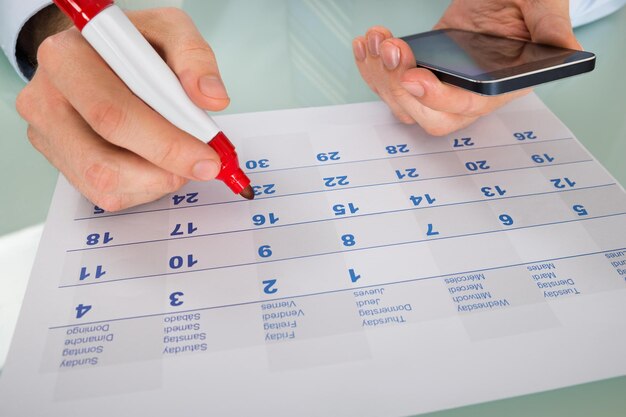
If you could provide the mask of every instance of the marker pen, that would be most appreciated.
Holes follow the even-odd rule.
[[[174,125],[193,136],[207,143],[214,149],[221,159],[221,169],[216,178],[221,180],[234,192],[248,199],[255,198],[249,179],[240,168],[235,149],[233,145],[205,111],[196,106],[186,94],[177,77],[119,7],[115,5],[113,0],[53,0],[64,13],[69,16],[84,37],[132,92]]]

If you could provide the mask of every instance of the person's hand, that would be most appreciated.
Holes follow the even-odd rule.
[[[211,180],[219,173],[219,158],[212,148],[172,125],[132,93],[83,38],[77,29],[71,28],[46,38],[38,49],[38,68],[33,79],[18,96],[16,106],[19,113],[29,123],[28,136],[34,147],[59,169],[74,186],[96,205],[108,211],[118,210],[154,200],[181,187],[188,180]],[[213,52],[185,13],[177,9],[166,8],[127,13],[129,17],[177,75],[190,98],[201,108],[214,111],[224,109],[230,102],[221,79]]]
[[[383,27],[377,26],[368,30],[367,34],[353,39],[353,50],[359,71],[371,89],[388,104],[396,118],[407,124],[418,122],[429,134],[440,136],[448,134],[470,124],[481,116],[487,114],[517,97],[525,94],[530,90],[523,90],[493,97],[481,96],[441,82],[428,69],[416,68],[415,59],[409,46],[401,40],[393,37],[390,31]],[[581,49],[572,31],[567,0],[454,0],[434,29],[453,28],[522,39],[574,49]]]

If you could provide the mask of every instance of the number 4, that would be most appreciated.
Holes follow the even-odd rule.
[[[79,319],[83,317],[87,312],[91,310],[92,306],[90,305],[83,305],[82,303],[78,305],[77,305],[75,309],[76,311],[76,318]]]

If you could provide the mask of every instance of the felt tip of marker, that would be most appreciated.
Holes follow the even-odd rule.
[[[255,196],[253,189],[251,185],[249,185],[239,194],[243,197],[248,200],[250,200],[254,199],[254,194]]]

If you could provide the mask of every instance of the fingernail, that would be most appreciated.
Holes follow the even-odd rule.
[[[383,63],[388,70],[393,70],[397,68],[400,62],[400,50],[397,46],[390,42],[386,42],[382,44],[381,51],[381,55]]]
[[[373,31],[367,36],[368,48],[370,53],[374,56],[379,56],[380,52],[380,45],[384,39],[383,35],[379,32]]]
[[[365,44],[361,41],[357,40],[353,42],[353,52],[356,60],[360,62],[361,62],[365,60],[366,56]]]
[[[425,93],[425,89],[423,85],[421,83],[417,82],[404,82],[406,83],[401,83],[402,87],[406,90],[413,95],[417,97],[423,97]]]
[[[207,75],[200,78],[199,83],[199,87],[201,92],[206,96],[211,98],[220,99],[228,99],[228,95],[224,85],[221,79],[215,76],[211,75]]]
[[[219,172],[220,166],[216,161],[212,160],[201,160],[196,163],[193,167],[192,172],[195,178],[203,181],[210,180],[215,178]]]

